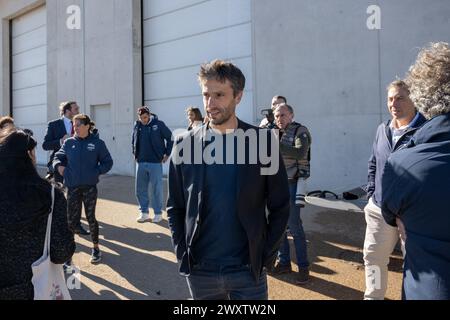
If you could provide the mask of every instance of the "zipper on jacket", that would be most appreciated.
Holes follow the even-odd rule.
[[[82,159],[82,153],[84,140],[79,141],[81,142],[81,147],[79,151],[79,155],[80,171],[80,181],[84,181],[82,179],[82,161],[81,163]]]
[[[396,151],[399,146],[399,144],[403,139],[406,135],[412,133],[413,136],[413,133],[412,132],[417,130],[419,128],[411,128],[405,132],[399,139],[395,145],[393,150]]]
[[[387,123],[384,124],[385,126],[383,131],[386,139],[388,142],[390,149],[391,153],[394,149],[393,148],[392,142],[392,139],[389,139],[388,135],[387,134],[387,129],[390,130],[390,121],[389,123],[385,124]]]
[[[390,126],[390,122],[387,124],[385,124],[384,133],[385,137],[388,142],[391,149],[391,152],[396,151],[399,146],[399,143],[403,140],[406,135],[411,133],[412,132],[417,130],[419,128],[409,128],[405,133],[401,135],[397,142],[393,146],[392,140],[388,138],[388,136],[386,130],[391,130]]]

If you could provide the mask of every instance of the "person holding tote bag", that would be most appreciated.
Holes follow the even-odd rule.
[[[75,249],[74,234],[69,230],[67,220],[67,204],[63,193],[59,188],[54,188],[54,207],[52,211],[52,184],[38,176],[35,166],[35,154],[36,140],[30,135],[11,126],[8,127],[0,131],[0,300],[31,300],[35,298],[35,289],[32,283],[32,264],[40,258],[44,250],[44,245],[49,214],[52,212],[50,246],[49,254],[52,264],[62,264],[73,256]]]
[[[55,187],[53,186],[51,191],[52,199],[51,211],[48,218],[43,252],[43,256],[32,264],[32,268],[33,276],[31,280],[34,288],[34,300],[71,300],[64,275],[63,266],[60,264],[54,264],[51,260],[49,253],[51,245],[51,227],[53,215],[55,192]]]

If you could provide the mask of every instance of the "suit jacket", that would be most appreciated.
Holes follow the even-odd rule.
[[[43,149],[46,151],[52,151],[48,164],[49,172],[53,172],[52,164],[55,154],[61,147],[60,141],[67,133],[63,118],[49,122],[45,137],[44,136]]]
[[[278,168],[274,175],[261,175],[261,169],[271,165],[263,165],[258,157],[256,165],[246,161],[244,165],[238,164],[237,183],[235,191],[237,196],[237,215],[247,235],[251,267],[255,280],[259,279],[264,266],[270,267],[276,258],[277,252],[288,222],[290,200],[287,174],[281,156],[278,150]],[[205,140],[207,125],[195,129],[178,138],[172,153],[169,172],[169,195],[167,207],[168,219],[177,258],[180,263],[180,274],[189,276],[193,263],[191,249],[197,238],[203,236],[197,232],[201,223],[199,214],[203,207],[203,188],[205,163],[195,164],[193,152],[191,155],[191,164],[188,160],[178,164],[177,155],[185,156],[183,146],[190,145],[193,151],[197,148],[203,151],[208,144]],[[252,129],[267,135],[270,149],[270,131],[252,126],[239,120],[238,128],[245,131]],[[256,145],[245,142],[246,157],[248,161],[249,147],[257,147],[258,153],[262,143],[258,137]],[[266,207],[268,211],[266,215]]]

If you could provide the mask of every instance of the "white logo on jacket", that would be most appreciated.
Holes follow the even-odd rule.
[[[87,147],[88,151],[95,151],[95,144],[90,143]]]

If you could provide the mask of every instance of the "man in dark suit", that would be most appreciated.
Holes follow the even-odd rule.
[[[63,177],[58,172],[54,171],[52,165],[55,154],[59,151],[65,140],[73,136],[74,132],[73,127],[72,120],[75,115],[79,114],[80,108],[75,101],[71,101],[67,102],[60,103],[60,111],[62,118],[54,120],[48,123],[48,127],[44,138],[43,147],[44,151],[51,151],[50,159],[47,165],[48,169],[46,179],[51,180],[52,178],[56,182],[63,183]],[[80,222],[78,227],[75,231],[75,233],[83,235],[89,235],[90,233],[81,226]]]
[[[245,78],[241,71],[231,63],[217,60],[202,66],[199,76],[205,108],[210,123],[193,130],[178,138],[172,154],[169,172],[169,196],[167,209],[169,224],[177,257],[180,262],[180,274],[186,276],[192,297],[197,300],[230,299],[266,300],[268,296],[266,268],[273,265],[289,216],[289,194],[287,174],[282,161],[275,135],[271,135],[271,131],[257,128],[243,122],[236,117],[235,111],[242,98],[245,85]],[[264,161],[261,154],[270,154],[270,161]]]
[[[53,159],[56,152],[59,151],[65,140],[73,135],[73,131],[72,118],[79,113],[79,107],[76,102],[72,101],[68,102],[64,102],[60,104],[60,112],[62,117],[56,120],[49,122],[46,134],[44,139],[43,146],[44,151],[51,151],[50,159],[48,163],[48,172],[47,179],[52,178],[57,182],[62,183],[63,179],[58,172],[54,172],[52,165]]]

